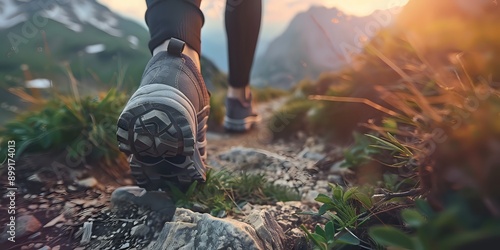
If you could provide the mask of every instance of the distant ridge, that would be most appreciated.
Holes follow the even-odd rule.
[[[321,72],[338,70],[350,63],[354,54],[361,52],[362,46],[361,40],[366,40],[374,36],[379,29],[392,24],[395,19],[397,12],[393,10],[385,10],[377,11],[368,16],[362,17],[348,15],[336,8],[330,8],[314,6],[308,10],[297,14],[290,23],[286,30],[271,43],[264,54],[256,59],[252,77],[252,84],[259,86],[271,86],[286,89],[293,87],[296,83],[304,78],[316,78]]]

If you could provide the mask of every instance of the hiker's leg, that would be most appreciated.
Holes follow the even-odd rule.
[[[250,75],[260,28],[262,9],[262,4],[261,0],[227,0],[225,16],[225,22],[228,44],[229,74],[229,85],[226,101],[226,114],[224,120],[224,127],[230,131],[243,132],[248,130],[255,124],[261,120],[252,108],[250,88],[249,87]]]
[[[261,0],[227,0],[226,5],[225,18],[225,22],[228,44],[229,78],[229,82],[228,97],[237,98],[241,100],[247,100],[249,97],[249,87],[250,73],[253,61],[261,23],[262,5]]]
[[[198,68],[200,68],[200,62],[199,57],[201,50],[201,29],[204,22],[204,17],[200,8],[201,0],[147,0],[146,22],[151,36],[149,47],[154,56],[158,51],[165,51],[168,45],[170,38],[177,38],[184,41],[187,45],[183,53],[187,55],[194,61]]]
[[[153,55],[146,66],[139,87],[131,97],[120,115],[118,122],[117,135],[120,150],[131,156],[130,161],[131,175],[136,179],[136,184],[147,189],[153,190],[166,188],[166,181],[178,182],[178,187],[188,187],[195,181],[204,181],[206,177],[206,134],[209,111],[209,95],[200,72],[199,61],[201,28],[203,24],[203,15],[199,8],[201,0],[147,0],[146,21],[151,34],[151,39],[149,47]]]

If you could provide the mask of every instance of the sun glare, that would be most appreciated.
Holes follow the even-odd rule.
[[[348,14],[362,16],[371,14],[374,10],[383,10],[403,6],[407,4],[409,0],[352,0],[348,1],[342,0],[323,0],[322,4],[327,7],[336,7],[340,9]]]

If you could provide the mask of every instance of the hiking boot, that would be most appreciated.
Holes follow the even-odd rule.
[[[182,186],[189,185],[195,181],[204,181],[206,177],[206,133],[209,110],[209,95],[202,76],[192,60],[182,53],[185,45],[183,41],[172,38],[168,45],[167,51],[160,52],[152,57],[146,67],[139,88],[131,97],[120,116],[118,122],[117,135],[120,150],[129,155],[131,173],[139,186],[150,190],[154,190],[165,186],[165,181],[174,181]]]
[[[224,118],[224,127],[227,131],[236,132],[245,132],[251,129],[255,124],[259,123],[261,119],[256,112],[252,109],[251,97],[247,100],[243,102],[236,98],[231,98],[227,97],[225,103],[226,110],[226,114]]]

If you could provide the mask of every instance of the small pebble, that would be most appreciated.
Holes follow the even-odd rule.
[[[123,244],[120,248],[120,249],[124,249],[129,248],[130,244],[128,243]]]
[[[41,234],[41,232],[37,232],[33,234],[28,237],[28,239],[34,239],[40,236]]]

